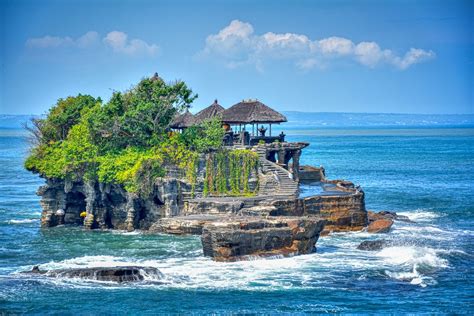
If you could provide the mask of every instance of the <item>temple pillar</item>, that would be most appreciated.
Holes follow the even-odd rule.
[[[286,150],[282,148],[278,150],[277,154],[278,164],[283,165],[285,164],[285,160]]]
[[[293,165],[292,163],[293,178],[295,181],[299,181],[299,161],[301,154],[301,149],[298,149],[293,152]]]

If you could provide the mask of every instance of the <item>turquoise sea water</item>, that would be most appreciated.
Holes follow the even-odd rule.
[[[23,170],[21,165],[29,146],[22,130],[0,130],[0,313],[72,314],[205,313],[281,313],[294,314],[334,312],[351,313],[449,313],[474,314],[474,128],[363,128],[339,129],[290,129],[288,138],[293,141],[305,141],[311,144],[303,153],[303,163],[326,166],[327,177],[349,179],[359,184],[365,189],[367,209],[388,210],[409,216],[415,224],[396,222],[391,233],[385,236],[374,236],[363,232],[339,234],[319,239],[316,253],[299,257],[229,263],[217,263],[202,257],[199,237],[152,236],[136,232],[97,231],[86,232],[78,228],[57,228],[41,230],[39,226],[40,208],[35,191],[43,180]],[[44,269],[65,267],[140,264],[158,267],[166,277],[163,284],[148,282],[136,286],[63,279],[47,279],[22,275],[18,273],[39,264]],[[365,252],[355,249],[361,241],[382,237],[398,241],[400,245],[375,252]],[[307,194],[312,187],[304,187]]]

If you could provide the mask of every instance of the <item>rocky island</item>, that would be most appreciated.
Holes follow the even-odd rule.
[[[193,116],[189,111],[190,105],[197,96],[182,82],[167,83],[156,74],[124,92],[115,92],[108,103],[84,94],[59,100],[45,118],[34,120],[29,127],[34,145],[25,163],[26,169],[39,174],[47,183],[38,190],[41,200],[42,212],[41,225],[45,228],[61,225],[81,225],[86,229],[113,229],[133,231],[137,229],[153,233],[201,235],[204,255],[219,261],[230,261],[246,259],[256,256],[293,255],[312,253],[319,237],[333,232],[356,231],[365,229],[369,224],[363,190],[349,181],[326,179],[323,167],[300,166],[300,156],[309,143],[286,141],[284,132],[272,136],[272,127],[287,120],[284,116],[257,100],[244,100],[225,110],[217,101]],[[312,196],[300,196],[299,189],[301,182],[320,187],[320,193]],[[370,221],[375,230],[385,231],[391,227],[390,219],[378,218],[382,228]]]

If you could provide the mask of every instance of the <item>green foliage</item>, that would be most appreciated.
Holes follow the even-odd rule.
[[[65,170],[66,174],[75,175],[79,177],[85,176],[86,178],[91,179],[95,176],[97,164],[96,160],[98,152],[98,147],[92,143],[88,127],[83,121],[70,129],[67,139],[62,142],[62,149],[65,162],[66,160]]]
[[[159,144],[163,139],[169,125],[174,116],[197,97],[183,82],[177,82],[167,85],[163,80],[155,78],[144,79],[136,86],[124,93],[115,92],[110,101],[102,107],[95,109],[95,113],[89,117],[88,122],[90,126],[94,142],[106,151],[123,149],[129,146],[148,147]]]
[[[204,196],[212,195],[229,196],[252,196],[257,193],[250,191],[249,180],[253,172],[257,173],[258,161],[258,155],[253,151],[241,149],[243,150],[223,150],[207,155],[206,164],[206,174],[203,193]]]
[[[35,172],[40,173],[49,178],[60,178],[62,179],[66,177],[66,160],[62,148],[62,144],[59,142],[52,142],[48,145],[40,145],[32,150],[30,156],[26,159],[25,164],[25,169]]]
[[[39,135],[40,139],[37,141],[41,144],[46,144],[57,141],[65,140],[71,128],[80,121],[82,111],[90,108],[101,102],[100,98],[95,99],[92,96],[79,94],[77,97],[68,97],[65,99],[59,99],[56,105],[51,108],[46,119],[40,119],[37,121],[37,125],[40,131]]]
[[[190,148],[183,140],[182,136],[167,132],[168,125],[175,114],[196,98],[183,82],[168,84],[157,77],[143,80],[136,86],[124,93],[115,92],[109,102],[102,106],[99,99],[81,95],[60,100],[49,112],[46,118],[38,121],[29,129],[38,140],[25,162],[25,168],[48,178],[97,179],[101,182],[122,184],[127,191],[147,194],[156,179],[165,175],[167,166],[175,166],[184,171],[187,179],[195,186],[197,171],[198,153]]]
[[[222,142],[225,132],[222,126],[221,120],[216,117],[205,121],[198,125],[188,128],[182,133],[182,137],[183,141],[191,148],[195,149],[199,152],[206,152],[212,149],[216,150],[222,147]]]
[[[25,162],[25,167],[29,170],[41,173],[47,177],[54,178],[66,178],[77,179],[85,176],[87,178],[93,177],[95,173],[96,162],[95,161],[98,150],[96,146],[90,143],[87,126],[81,123],[76,125],[72,126],[65,140],[56,142],[50,141],[49,144],[41,144],[35,148]]]
[[[108,183],[114,183],[123,184],[126,190],[130,192],[138,192],[141,184],[146,186],[151,184],[156,178],[161,177],[165,175],[165,171],[162,167],[163,158],[153,149],[145,150],[134,148],[128,148],[116,154],[107,154],[98,158],[99,165],[97,174],[99,182]]]

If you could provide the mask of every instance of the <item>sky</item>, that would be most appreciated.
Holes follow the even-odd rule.
[[[452,114],[474,114],[474,62],[473,1],[407,1],[289,1],[114,1],[98,0],[44,1],[0,0],[0,114],[43,114],[60,98],[82,93],[108,100],[113,91],[123,91],[156,72],[167,81],[182,80],[199,95],[191,110],[195,112],[209,105],[216,99],[226,108],[244,99],[257,99],[279,111]]]

